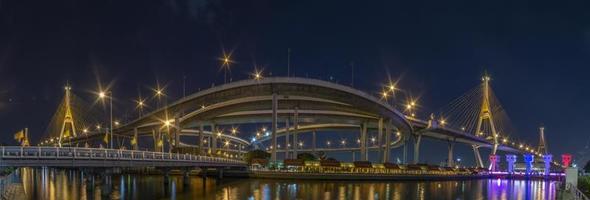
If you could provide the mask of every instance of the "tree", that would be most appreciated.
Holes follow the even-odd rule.
[[[297,159],[301,159],[305,161],[312,161],[317,160],[316,156],[310,153],[300,153],[297,155]]]
[[[585,164],[584,168],[583,168],[586,173],[590,173],[590,160]]]
[[[244,157],[244,161],[245,161],[250,164],[251,164],[253,159],[269,159],[271,155],[267,152],[262,150],[256,149],[258,150],[253,150],[246,153]]]

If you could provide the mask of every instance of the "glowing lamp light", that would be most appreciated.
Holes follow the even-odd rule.
[[[388,87],[390,92],[391,91],[392,92],[396,90],[396,88],[394,84],[390,84]]]

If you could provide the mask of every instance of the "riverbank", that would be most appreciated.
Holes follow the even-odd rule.
[[[18,169],[12,168],[10,169],[3,169],[2,172],[3,172],[1,176],[0,177],[0,199],[3,200],[21,200],[27,199],[24,195],[24,189],[22,183],[21,179],[20,181],[19,173]]]
[[[476,174],[472,175],[436,175],[432,174],[422,175],[412,175],[390,174],[366,174],[344,173],[316,173],[294,172],[258,171],[252,171],[246,174],[248,178],[273,179],[283,179],[306,180],[352,180],[356,181],[360,180],[367,181],[433,181],[458,180],[462,180],[483,179],[492,178],[488,175],[480,175]],[[237,177],[244,177],[244,174],[232,174],[231,172],[227,172],[227,177],[231,177],[233,175],[237,175]]]

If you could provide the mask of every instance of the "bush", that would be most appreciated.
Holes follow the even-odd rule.
[[[579,190],[583,192],[586,196],[590,196],[590,176],[582,176],[578,178],[578,186]]]
[[[253,159],[266,159],[270,158],[271,154],[267,152],[262,150],[252,150],[245,154],[243,160],[250,164],[251,164]]]

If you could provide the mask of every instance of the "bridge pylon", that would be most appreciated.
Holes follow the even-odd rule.
[[[66,84],[65,89],[65,114],[64,119],[62,123],[62,126],[59,137],[58,142],[59,147],[63,146],[62,145],[62,140],[63,142],[64,138],[75,137],[77,136],[74,120],[71,109],[71,101],[70,103],[71,98],[70,94],[71,90],[71,86]]]
[[[490,89],[489,82],[491,79],[489,75],[486,72],[482,78],[482,85],[481,85],[483,92],[482,98],[482,102],[475,131],[475,135],[481,135],[483,130],[483,123],[489,123],[490,129],[492,136],[493,142],[493,146],[491,154],[496,156],[497,149],[499,145],[498,136],[494,122],[493,113],[490,104]],[[478,165],[483,168],[483,162],[478,158]],[[474,151],[478,151],[478,148],[473,147]],[[479,152],[475,152],[476,156],[479,156]]]
[[[544,126],[541,126],[539,129],[539,142],[537,150],[537,152],[544,154],[542,155],[547,155],[548,153],[548,149],[547,147],[545,138],[544,133]]]

